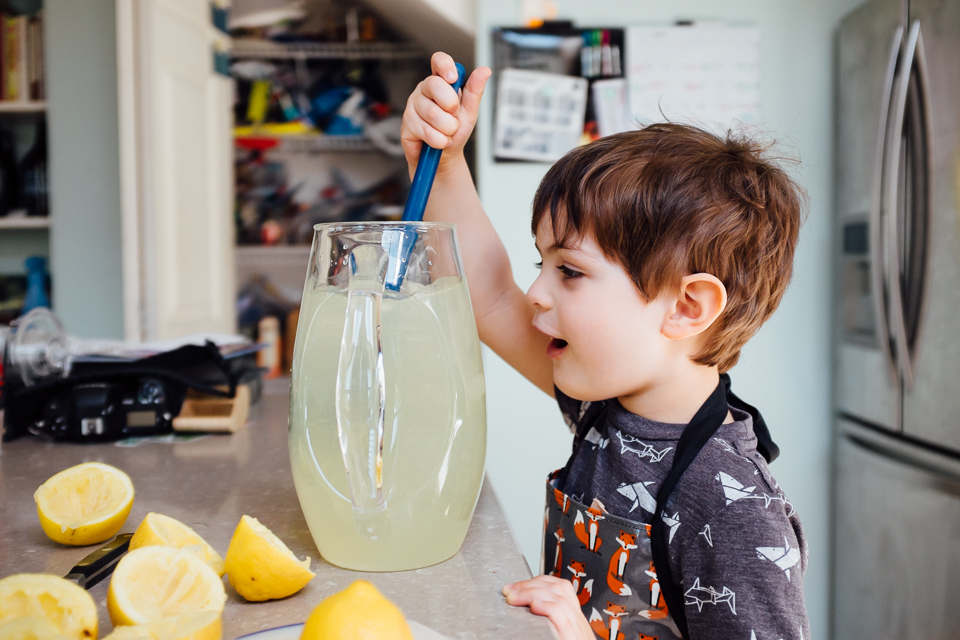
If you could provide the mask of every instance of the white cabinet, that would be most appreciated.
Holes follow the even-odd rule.
[[[128,338],[159,339],[197,332],[231,332],[235,329],[230,110],[230,80],[213,71],[213,53],[223,36],[211,26],[209,4],[202,0],[118,0],[118,75],[124,243],[124,300],[125,332]]]

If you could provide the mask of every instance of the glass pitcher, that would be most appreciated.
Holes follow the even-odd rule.
[[[289,442],[292,470],[302,510],[321,556],[333,564],[353,570],[394,571],[420,568],[440,562],[456,554],[466,534],[483,481],[486,439],[485,390],[478,336],[453,224],[405,223],[340,223],[316,225],[298,324],[292,371]]]

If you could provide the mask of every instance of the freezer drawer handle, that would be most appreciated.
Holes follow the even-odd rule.
[[[944,450],[939,450],[924,442],[900,435],[881,433],[878,429],[846,421],[842,421],[841,432],[849,441],[855,445],[884,457],[913,467],[922,468],[955,482],[960,480],[960,457]]]

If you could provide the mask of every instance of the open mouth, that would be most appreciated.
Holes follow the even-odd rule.
[[[547,355],[551,358],[556,358],[561,354],[568,345],[567,341],[556,338],[552,338],[548,346]]]

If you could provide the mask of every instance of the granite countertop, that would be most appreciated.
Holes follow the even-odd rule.
[[[316,577],[299,593],[279,601],[248,603],[238,596],[224,577],[228,597],[223,617],[223,639],[230,640],[252,632],[304,621],[312,609],[325,597],[361,578],[371,581],[412,619],[456,640],[491,638],[554,639],[554,631],[546,619],[506,604],[501,594],[502,585],[531,576],[489,482],[485,482],[464,546],[451,560],[424,569],[393,573],[360,573],[337,568],[320,559],[299,506],[290,470],[287,443],[287,394],[266,394],[252,409],[250,423],[233,435],[212,435],[188,442],[171,443],[143,442],[138,445],[54,443],[26,438],[0,445],[0,577],[22,572],[46,572],[64,576],[75,563],[97,547],[66,547],[49,540],[40,528],[32,495],[37,487],[56,472],[88,460],[115,465],[131,476],[137,493],[132,510],[121,532],[133,532],[148,511],[160,512],[190,525],[224,556],[234,529],[244,513],[257,518],[289,546],[298,557],[311,556]],[[99,609],[100,638],[112,629],[105,607],[107,579],[90,589]]]

